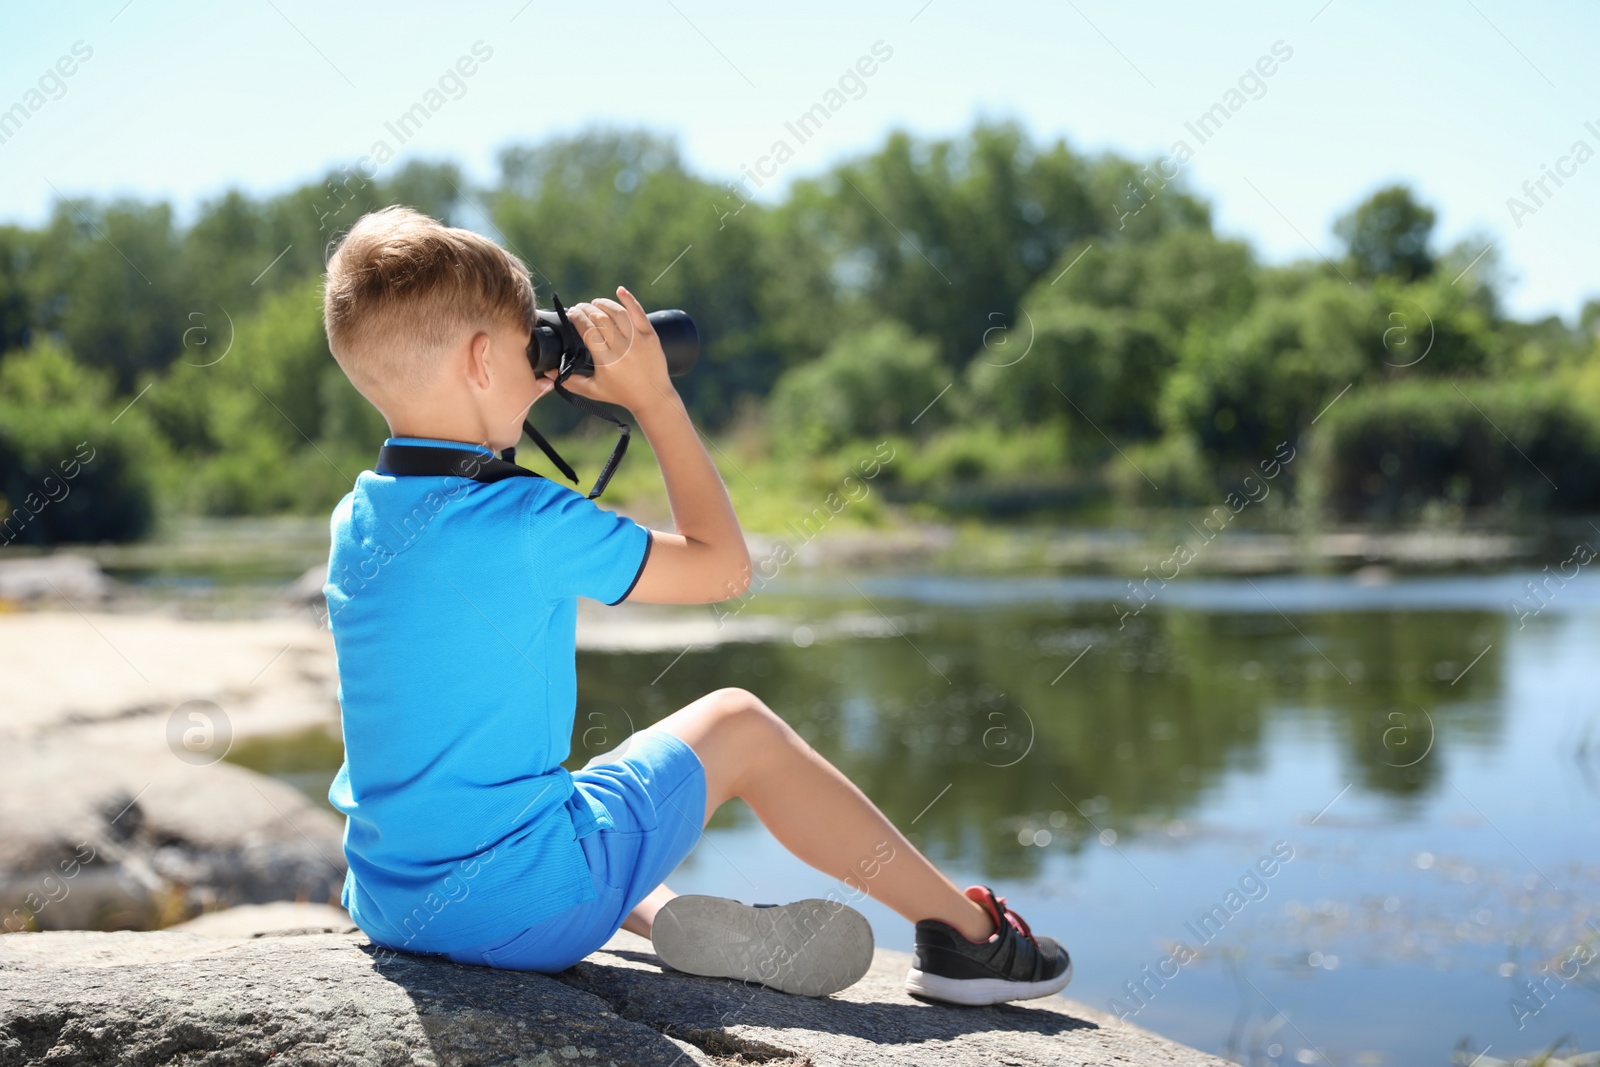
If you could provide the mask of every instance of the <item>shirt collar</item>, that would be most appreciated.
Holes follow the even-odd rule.
[[[444,439],[439,439],[419,437],[390,437],[384,442],[385,446],[418,446],[463,449],[475,451],[494,458],[495,453],[485,446],[473,443]]]

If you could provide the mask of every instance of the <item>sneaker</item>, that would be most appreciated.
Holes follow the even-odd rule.
[[[984,906],[999,929],[985,941],[973,942],[949,924],[936,920],[920,920],[915,927],[915,952],[905,988],[914,995],[962,1005],[984,1005],[1041,997],[1060,992],[1072,979],[1072,964],[1068,952],[1052,938],[1033,935],[1026,922],[987,887],[971,886],[964,895]]]
[[[872,963],[874,942],[871,927],[863,915],[842,903],[813,898],[785,905],[746,905],[730,899],[699,895],[679,895],[662,907],[654,920],[652,938],[656,953],[665,965],[680,972],[752,982],[787,993],[821,997],[846,988],[864,976]]]

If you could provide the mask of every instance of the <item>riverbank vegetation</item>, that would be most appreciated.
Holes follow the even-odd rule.
[[[1014,123],[981,123],[952,140],[893,134],[876,150],[795,182],[775,204],[751,187],[691,172],[671,140],[643,131],[601,130],[501,151],[497,181],[478,188],[451,162],[414,162],[373,173],[347,168],[265,199],[227,190],[185,219],[167,202],[62,200],[42,227],[0,226],[0,516],[10,543],[139,539],[166,517],[326,512],[373,459],[386,428],[332,363],[320,323],[320,274],[327,243],[365,211],[396,202],[496,235],[531,266],[541,304],[594,298],[626,283],[652,308],[684,307],[702,327],[701,364],[678,384],[751,528],[775,529],[858,477],[864,460],[893,451],[841,519],[1052,515],[1087,520],[1142,509],[1212,509],[1271,485],[1261,511],[1290,508],[1316,524],[1584,514],[1600,509],[1600,300],[1573,321],[1517,321],[1503,312],[1496,258],[1487,238],[1437,248],[1434,211],[1405,186],[1354,196],[1323,255],[1276,267],[1213,228],[1210,207],[1159,165],[1035,142]],[[604,426],[551,399],[534,412],[591,480],[610,444]],[[664,495],[640,438],[604,502],[665,515]]]

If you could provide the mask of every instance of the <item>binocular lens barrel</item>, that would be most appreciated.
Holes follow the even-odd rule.
[[[574,374],[593,376],[593,360],[574,326],[553,310],[539,310],[538,322],[529,344],[529,358],[538,374],[558,372],[564,355],[571,354]],[[700,344],[698,330],[692,318],[685,311],[674,309],[651,312],[647,316],[661,343],[670,375],[675,377],[688,374],[697,362]]]

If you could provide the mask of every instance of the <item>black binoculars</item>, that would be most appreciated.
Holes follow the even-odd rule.
[[[592,357],[557,295],[551,294],[554,308],[537,311],[538,323],[532,333],[528,348],[528,357],[538,375],[552,374],[564,379],[569,373],[592,377],[594,370]],[[663,310],[649,313],[647,317],[658,337],[665,355],[669,374],[675,377],[689,374],[697,361],[700,345],[698,330],[692,318],[682,310]]]
[[[594,500],[603,492],[626,451],[629,439],[629,428],[627,424],[593,401],[567,391],[562,384],[571,374],[593,376],[593,359],[558,296],[552,292],[553,310],[539,310],[526,354],[537,375],[553,375],[557,394],[579,409],[613,423],[619,431],[618,442],[587,497]],[[698,329],[690,316],[680,309],[650,312],[647,317],[658,337],[666,359],[669,374],[676,377],[689,373],[697,361],[700,344]],[[524,421],[525,432],[568,479],[576,484],[577,474],[530,422]],[[507,449],[501,457],[509,462],[514,456],[514,449]]]

